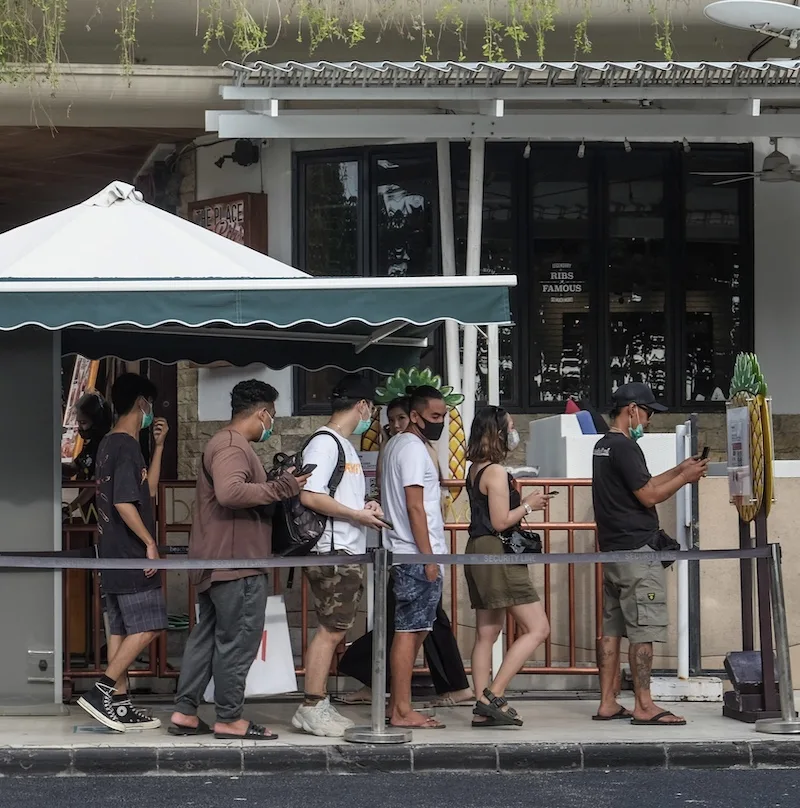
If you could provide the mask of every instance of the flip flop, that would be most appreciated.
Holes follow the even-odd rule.
[[[187,727],[171,724],[168,729],[168,734],[177,737],[187,737],[209,735],[213,734],[211,727],[199,718],[197,727]]]
[[[603,716],[596,714],[592,716],[592,721],[610,721],[628,719],[632,719],[633,715],[630,711],[623,707],[620,707],[620,710],[616,713],[610,716]]]
[[[214,732],[214,738],[222,740],[255,740],[268,741],[277,740],[279,736],[276,734],[259,725],[250,722],[246,731],[244,734],[224,733]]]
[[[660,720],[666,717],[675,716],[671,711],[663,711],[651,719],[643,720],[633,718],[630,723],[637,726],[683,726],[687,723],[685,719],[673,722],[667,722]]]
[[[474,707],[475,701],[473,697],[459,701],[455,701],[450,695],[445,697],[441,697],[426,703],[426,706],[432,708],[442,708],[465,707]]]
[[[446,725],[433,718],[428,718],[423,724],[417,725],[402,725],[388,724],[390,726],[401,729],[406,729],[415,731],[418,730],[434,730],[445,729]]]
[[[363,696],[356,696],[356,694],[349,694],[344,696],[333,699],[336,703],[352,706],[359,705],[371,705],[372,701],[371,699]]]

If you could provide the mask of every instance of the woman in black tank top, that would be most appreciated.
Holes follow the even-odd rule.
[[[483,565],[464,567],[472,605],[476,610],[476,636],[472,656],[472,672],[475,692],[480,695],[474,711],[473,727],[522,725],[522,721],[505,700],[504,694],[512,679],[522,668],[549,634],[549,622],[525,565]],[[472,426],[467,455],[471,465],[466,483],[472,512],[466,553],[485,555],[503,554],[505,550],[501,535],[514,529],[530,514],[543,508],[546,496],[539,490],[522,499],[514,487],[512,478],[501,464],[520,441],[510,415],[500,407],[488,406],[478,411]],[[506,653],[502,664],[494,679],[490,681],[492,648],[503,628],[508,612],[523,631]]]

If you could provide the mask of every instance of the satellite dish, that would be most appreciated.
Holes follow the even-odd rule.
[[[719,0],[705,7],[704,14],[709,20],[727,26],[756,32],[765,35],[787,40],[790,48],[796,49],[800,41],[800,7],[775,0]]]

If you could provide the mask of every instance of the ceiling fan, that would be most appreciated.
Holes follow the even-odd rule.
[[[716,186],[740,182],[747,180],[756,179],[767,182],[784,182],[791,181],[800,182],[800,166],[791,165],[790,158],[777,149],[778,138],[770,138],[770,142],[774,150],[766,156],[760,171],[746,172],[692,172],[693,175],[708,176],[732,177],[712,184]]]

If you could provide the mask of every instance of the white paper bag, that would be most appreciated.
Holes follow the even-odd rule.
[[[298,691],[286,611],[283,595],[274,595],[267,598],[264,630],[257,654],[246,679],[245,698],[254,698]],[[214,682],[212,677],[204,695],[204,700],[208,703],[214,703]]]

